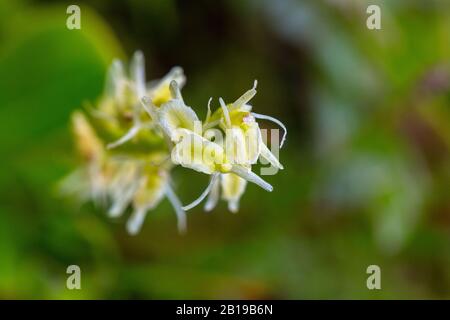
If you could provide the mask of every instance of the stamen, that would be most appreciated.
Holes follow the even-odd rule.
[[[191,203],[190,204],[183,207],[182,208],[182,209],[187,211],[193,208],[203,201],[210,192],[212,187],[216,181],[220,174],[218,173],[214,173],[211,178],[210,182],[207,187],[199,197]]]
[[[231,121],[227,106],[225,104],[224,100],[221,98],[219,98],[219,100],[221,107],[223,111],[223,113],[226,123],[227,127],[231,127]]]
[[[265,115],[252,112],[252,114],[255,118],[260,119],[268,120],[273,122],[280,126],[283,130],[284,132],[281,140],[280,147],[281,149],[285,141],[287,134],[287,129],[283,123],[277,119],[273,117]]]

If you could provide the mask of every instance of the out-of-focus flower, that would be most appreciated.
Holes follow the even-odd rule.
[[[175,79],[183,84],[185,79],[182,69],[178,67],[173,68],[166,76],[147,85],[145,81],[144,63],[142,53],[138,52],[133,57],[128,74],[125,73],[123,65],[120,61],[114,61],[109,71],[105,93],[98,103],[97,108],[90,108],[88,117],[78,110],[72,115],[73,130],[77,147],[84,163],[83,167],[67,178],[63,183],[63,189],[68,192],[76,193],[84,200],[91,199],[96,203],[109,206],[108,212],[111,217],[119,217],[131,206],[132,212],[127,224],[128,233],[134,234],[138,232],[148,211],[154,208],[165,196],[171,202],[177,215],[179,231],[184,231],[186,227],[186,218],[180,202],[170,185],[170,170],[172,166],[168,161],[169,154],[162,135],[156,130],[148,130],[155,126],[155,122],[141,107],[140,100],[142,96],[149,95],[157,100],[157,107],[171,99],[169,84]],[[119,137],[116,141],[108,144],[104,143],[110,137]]]

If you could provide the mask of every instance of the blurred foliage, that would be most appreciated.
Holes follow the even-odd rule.
[[[179,1],[78,1],[82,11],[82,30],[67,30],[65,26],[67,1],[0,1],[0,149],[3,167],[0,173],[0,298],[377,298],[450,298],[450,153],[450,2],[445,0],[399,0],[395,1],[327,0],[200,1],[195,3]],[[243,197],[238,215],[229,214],[223,203],[213,214],[204,214],[199,207],[188,214],[188,235],[178,235],[174,213],[166,202],[150,213],[140,234],[132,238],[124,232],[124,217],[115,222],[107,219],[103,210],[90,204],[81,206],[57,194],[57,183],[78,164],[69,130],[70,112],[86,103],[95,101],[102,91],[106,67],[114,57],[125,58],[141,48],[146,56],[148,77],[157,79],[175,65],[183,66],[188,77],[184,93],[189,105],[204,114],[209,96],[233,99],[259,79],[258,93],[253,102],[256,112],[270,114],[285,121],[290,131],[280,159],[286,169],[268,180],[276,188],[270,196],[252,185]],[[185,203],[199,194],[208,179],[177,168],[177,189]],[[382,11],[382,30],[372,32],[365,27],[367,4],[380,4]],[[366,267],[372,263],[382,267],[382,291],[369,291],[366,287]],[[82,269],[82,291],[66,290],[66,267],[77,263]]]

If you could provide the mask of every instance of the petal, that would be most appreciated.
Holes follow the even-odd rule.
[[[172,162],[181,166],[195,170],[202,173],[211,174],[226,165],[226,160],[223,148],[216,143],[212,142],[193,132],[185,129],[180,129],[181,141],[176,144],[172,150],[171,155]]]
[[[131,79],[134,83],[135,89],[136,94],[139,99],[145,95],[146,86],[145,79],[145,62],[143,54],[141,51],[136,51],[133,56],[132,60],[130,64],[130,73]]]
[[[106,82],[106,86],[105,90],[107,96],[115,98],[122,96],[124,89],[126,85],[126,79],[123,64],[119,59],[115,59],[109,68]]]
[[[161,200],[164,196],[166,185],[168,182],[167,173],[162,171],[156,170],[152,167],[152,169],[144,171],[144,178],[141,184],[136,192],[133,197],[133,206],[137,208],[141,207],[145,207],[149,209],[153,209]]]
[[[277,158],[268,148],[264,143],[261,143],[261,157],[262,157],[268,161],[271,165],[280,169],[284,169],[283,167]]]
[[[247,128],[245,131],[245,133],[247,144],[248,160],[249,164],[255,164],[257,161],[260,155],[263,142],[262,139],[261,132],[259,126],[256,122],[251,122],[253,123],[246,124]]]
[[[240,109],[241,108],[245,105],[255,96],[257,92],[256,90],[257,84],[257,79],[256,81],[255,79],[253,88],[249,90],[246,92],[232,104],[232,108],[236,109]]]
[[[102,143],[96,134],[94,130],[82,112],[74,112],[72,115],[72,123],[73,131],[75,136],[76,144],[77,148],[80,153],[86,160],[91,161],[97,160],[103,155],[104,149]]]
[[[152,172],[146,172],[145,178],[143,178],[139,187],[133,197],[133,207],[136,208],[127,222],[127,229],[129,233],[133,235],[138,233],[144,221],[147,212],[155,207],[162,199],[165,193],[165,186],[167,179],[165,174],[161,174],[156,170],[152,170]]]
[[[283,130],[284,132],[281,140],[280,147],[280,149],[283,145],[285,141],[287,134],[287,129],[285,125],[279,120],[273,117],[261,114],[255,113],[252,112],[252,114],[255,118],[260,119],[268,120],[273,122],[280,126]]]
[[[108,144],[107,147],[109,149],[115,148],[127,142],[136,136],[139,131],[141,128],[141,126],[136,125],[132,127],[131,127],[127,133],[117,140],[113,142]]]
[[[218,173],[214,173],[211,177],[210,182],[207,187],[203,192],[198,198],[188,205],[184,206],[183,209],[187,211],[195,207],[196,206],[207,197],[215,183],[218,178],[220,174]]]
[[[186,129],[194,131],[196,122],[201,124],[196,114],[193,109],[185,105],[182,101],[178,100],[170,100],[170,101],[162,105],[158,113],[159,121],[160,125],[164,131],[170,138],[174,142],[179,142],[179,129]]]
[[[136,209],[128,220],[126,226],[127,230],[130,235],[136,235],[140,230],[145,219],[147,212],[149,209],[145,207],[140,207]]]
[[[233,173],[227,174],[222,174],[221,184],[222,188],[222,197],[228,201],[230,211],[237,212],[240,198],[244,192],[247,184],[246,180]]]
[[[158,107],[164,103],[168,102],[173,96],[171,95],[170,84],[174,80],[176,82],[179,88],[181,88],[184,86],[186,79],[183,72],[183,69],[179,67],[173,67],[169,72],[169,73],[160,80],[153,81],[151,82],[147,91],[147,95],[153,100],[154,104]]]
[[[186,219],[186,215],[183,209],[180,201],[173,190],[170,185],[170,183],[166,183],[166,192],[165,194],[175,210],[177,217],[177,221],[178,229],[180,233],[185,233],[186,231],[187,222]]]
[[[223,99],[221,98],[219,98],[219,100],[222,110],[223,115],[225,122],[225,126],[229,128],[231,127],[231,121],[229,113],[228,108],[225,103]]]
[[[207,200],[204,207],[204,210],[208,212],[212,210],[216,206],[219,199],[219,191],[220,183],[219,179],[216,179],[213,184]]]
[[[234,126],[226,130],[226,155],[228,160],[235,164],[243,165],[247,165],[251,164],[249,160],[248,145],[247,140],[244,131],[239,127]]]
[[[141,183],[138,173],[139,171],[137,167],[134,163],[128,162],[119,167],[116,172],[114,177],[111,182],[109,188],[109,193],[111,198],[113,202],[111,207],[108,212],[111,217],[117,217],[121,215],[132,200],[135,193],[138,189]]]
[[[237,165],[233,165],[231,171],[232,172],[236,174],[242,178],[248,181],[256,184],[265,190],[269,192],[273,191],[273,187],[268,183],[249,169],[245,167]]]

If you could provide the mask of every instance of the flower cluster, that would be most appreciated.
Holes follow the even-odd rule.
[[[255,96],[257,83],[234,102],[226,104],[220,97],[220,106],[215,112],[211,111],[211,97],[208,103],[206,119],[201,121],[194,110],[185,104],[181,91],[186,81],[182,68],[175,67],[162,79],[146,83],[145,76],[144,59],[141,52],[136,52],[127,70],[120,61],[114,61],[109,71],[105,92],[96,107],[87,107],[85,112],[77,111],[71,116],[76,143],[84,165],[64,180],[63,187],[64,191],[78,194],[82,199],[91,200],[98,204],[109,207],[110,217],[119,217],[131,206],[133,212],[127,223],[127,229],[130,234],[136,234],[140,229],[148,211],[154,208],[162,199],[167,198],[171,203],[177,216],[179,231],[186,230],[186,211],[194,207],[207,198],[204,208],[207,212],[215,208],[220,196],[228,202],[229,211],[236,212],[239,207],[239,202],[248,182],[254,183],[268,191],[272,191],[272,186],[251,170],[252,166],[262,159],[278,170],[284,168],[264,142],[264,135],[256,120],[263,119],[277,123],[284,131],[280,146],[285,142],[286,127],[276,119],[252,112],[252,108],[248,103]],[[210,182],[204,192],[193,203],[183,206],[172,188],[170,172],[177,165],[210,175]]]

